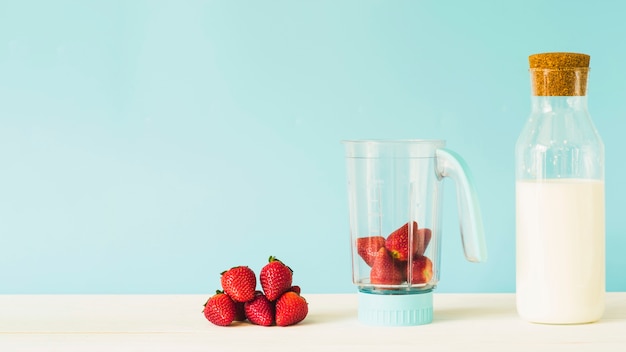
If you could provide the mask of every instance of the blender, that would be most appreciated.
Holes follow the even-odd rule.
[[[433,291],[439,282],[440,272],[443,179],[449,177],[456,183],[460,230],[466,259],[472,262],[484,262],[487,256],[482,219],[474,185],[467,165],[460,155],[446,148],[444,140],[344,140],[347,173],[349,220],[352,260],[352,279],[358,290],[358,320],[369,325],[406,326],[427,324],[433,321]]]

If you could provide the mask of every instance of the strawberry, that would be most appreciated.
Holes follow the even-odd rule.
[[[279,298],[282,294],[290,289],[292,285],[292,276],[293,274],[291,269],[273,256],[269,256],[269,263],[262,268],[260,272],[260,282],[264,293],[270,301],[274,301]]]
[[[406,278],[406,262],[399,262],[393,258],[390,252],[382,246],[377,253],[370,272],[370,282],[373,284],[396,285],[402,283]]]
[[[384,246],[386,241],[384,237],[380,236],[372,236],[370,237],[365,237],[357,238],[357,252],[364,261],[371,267],[373,264],[374,259],[379,249]]]
[[[250,301],[249,301],[244,304],[246,317],[252,324],[264,326],[270,326],[274,323],[275,309],[274,303],[270,302],[264,294],[260,291],[256,291],[255,297]]]
[[[415,252],[415,254],[420,255],[424,255],[426,249],[430,241],[432,236],[432,232],[430,229],[426,228],[421,228],[419,229],[418,229],[416,234],[417,240],[417,248]]]
[[[246,320],[245,307],[244,308],[245,303],[243,302],[235,302],[236,310],[236,314],[234,320],[235,321],[237,321],[242,322]]]
[[[298,294],[301,294],[301,290],[300,286],[296,285],[292,286],[291,287],[288,291],[290,291],[294,292]]]
[[[234,301],[241,302],[245,302],[254,298],[256,287],[256,275],[248,266],[236,266],[222,273],[221,278],[221,282],[224,292],[230,296]]]
[[[279,326],[287,326],[296,324],[305,319],[308,313],[308,304],[304,298],[295,292],[289,291],[281,295],[276,302],[276,324]]]
[[[399,260],[406,261],[418,250],[418,238],[416,235],[418,228],[417,222],[413,221],[411,231],[409,231],[408,223],[392,232],[387,238],[385,242],[385,246],[391,253],[394,258]],[[409,237],[412,237],[412,243],[409,242]]]
[[[421,255],[414,255],[411,265],[411,271],[410,275],[412,284],[424,284],[430,282],[433,276],[433,266],[432,262],[428,257]]]
[[[216,325],[221,326],[228,326],[234,321],[236,314],[235,302],[227,295],[221,291],[217,290],[215,295],[209,298],[205,304],[203,312],[207,320]]]

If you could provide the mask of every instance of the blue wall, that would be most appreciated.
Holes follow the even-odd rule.
[[[530,110],[527,55],[547,51],[576,51],[591,54],[589,109],[606,144],[607,234],[607,290],[626,291],[626,224],[623,220],[626,128],[626,26],[622,18],[626,5],[618,2],[558,1],[230,1],[102,0],[94,1],[0,1],[0,293],[209,293],[219,287],[219,272],[241,263],[259,271],[269,255],[276,255],[294,269],[294,280],[307,292],[355,292],[350,275],[347,203],[342,138],[442,138],[471,165],[480,195],[490,257],[488,264],[465,263],[459,238],[454,187],[449,180],[445,192],[442,279],[438,292],[513,292],[515,288],[513,146]]]

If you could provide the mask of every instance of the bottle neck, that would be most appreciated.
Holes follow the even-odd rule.
[[[587,111],[587,96],[531,96],[531,102],[532,112],[537,113],[546,113],[564,111]]]

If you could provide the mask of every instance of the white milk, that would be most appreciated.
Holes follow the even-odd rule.
[[[569,179],[542,181],[516,181],[516,206],[517,226],[516,243],[517,259],[516,288],[517,310],[521,317],[531,322],[558,324],[571,324],[591,322],[599,320],[604,310],[605,276],[605,216],[604,181]]]

